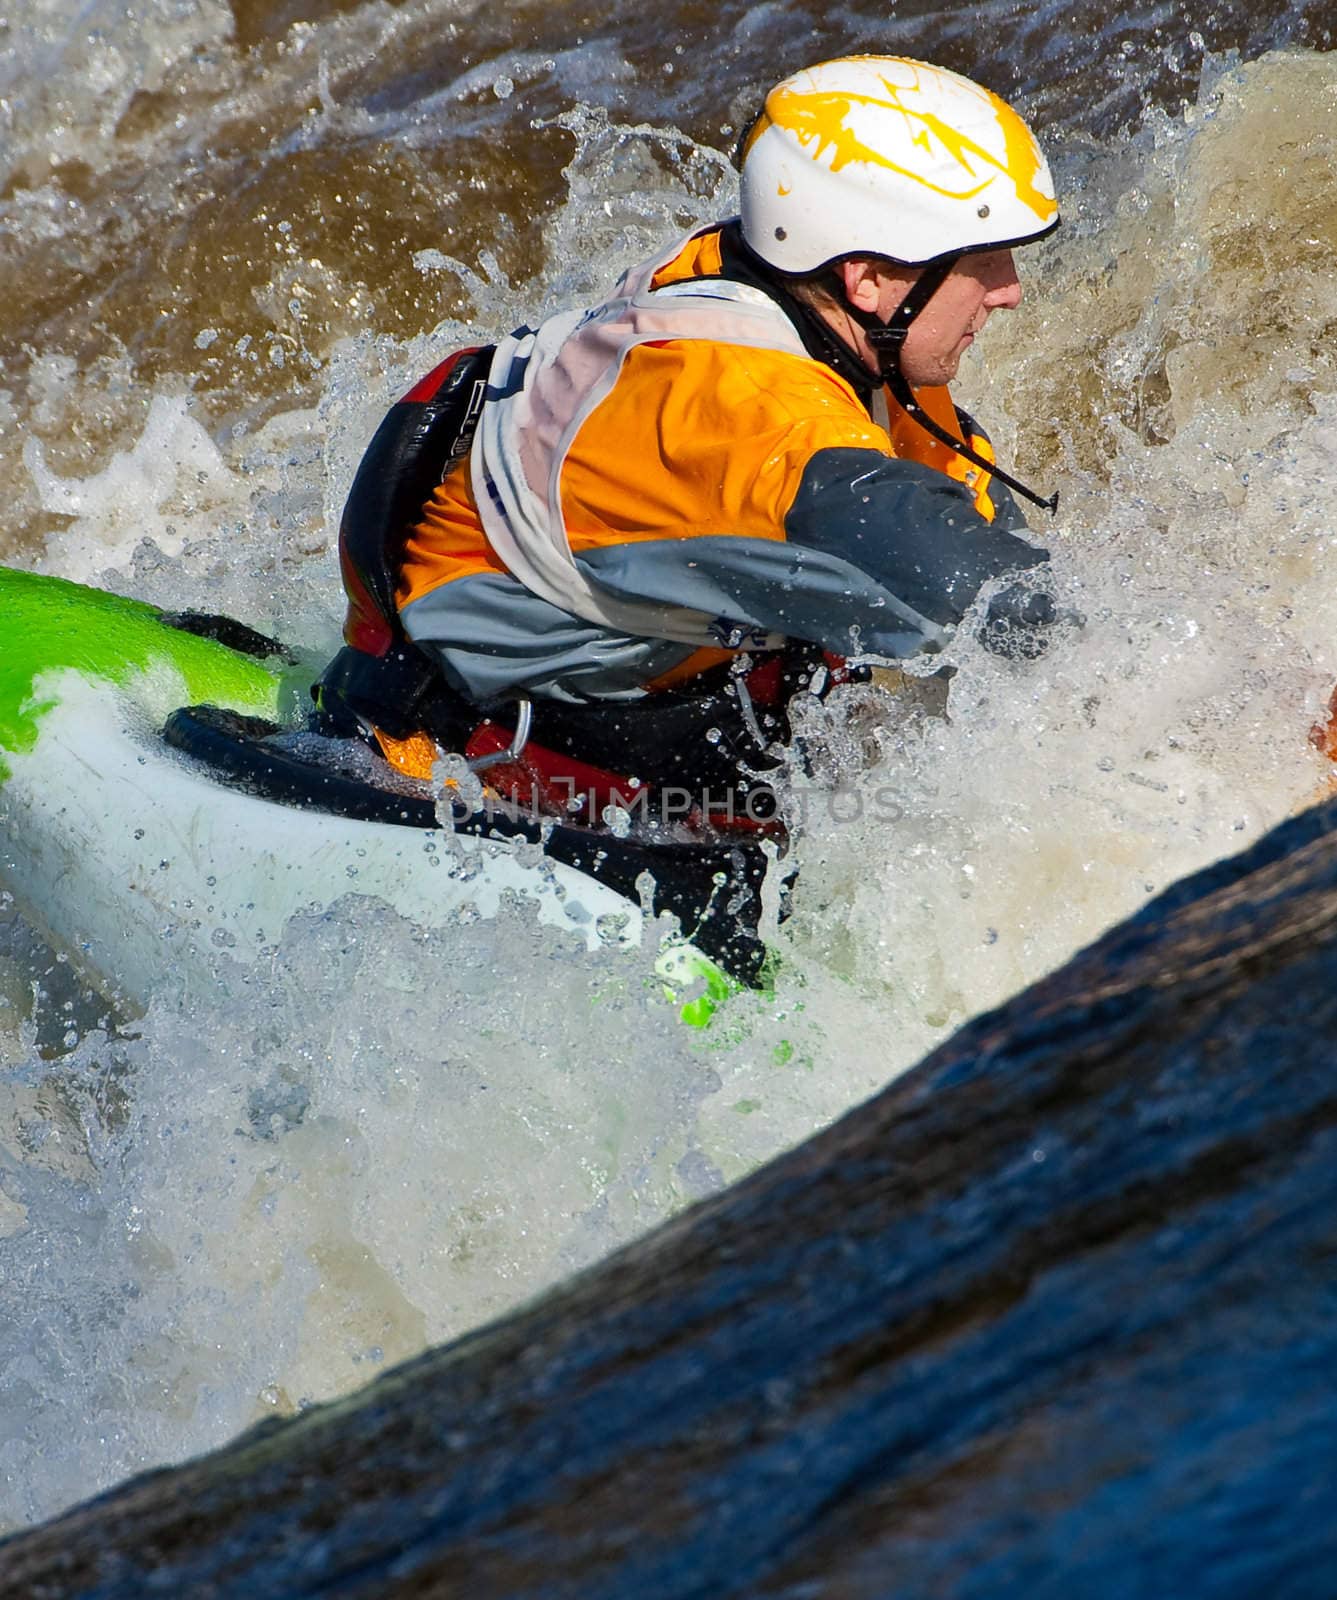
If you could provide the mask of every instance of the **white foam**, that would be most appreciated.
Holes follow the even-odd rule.
[[[61,477],[48,466],[41,440],[31,434],[24,442],[23,459],[35,485],[41,509],[75,520],[47,543],[48,568],[77,581],[89,581],[108,566],[122,564],[145,539],[166,555],[178,556],[192,526],[202,531],[236,495],[235,481],[220,452],[202,425],[192,417],[185,396],[154,395],[142,433],[129,450],[116,452],[105,467],[85,478]]]

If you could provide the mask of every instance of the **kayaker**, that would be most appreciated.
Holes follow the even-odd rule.
[[[991,314],[1022,299],[1012,249],[1045,237],[1059,224],[1050,169],[1028,126],[1002,99],[957,73],[907,58],[866,55],[820,63],[777,84],[741,146],[741,216],[700,230],[626,273],[607,302],[523,327],[491,349],[456,353],[388,416],[356,480],[341,535],[349,643],[327,670],[317,697],[328,727],[375,729],[382,748],[408,771],[424,761],[419,733],[458,750],[490,719],[491,751],[523,743],[657,783],[736,774],[785,731],[784,700],[798,683],[816,687],[851,657],[897,661],[940,648],[987,581],[1014,575],[990,604],[983,639],[1001,652],[1033,653],[1054,610],[1032,574],[1048,553],[1029,541],[1012,490],[1049,505],[997,467],[984,432],[953,404],[947,385]]]

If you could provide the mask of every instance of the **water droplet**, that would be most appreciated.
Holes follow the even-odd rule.
[[[631,815],[623,808],[613,803],[601,809],[601,818],[615,838],[627,838],[631,830]]]

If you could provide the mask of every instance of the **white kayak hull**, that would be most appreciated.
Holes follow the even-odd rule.
[[[206,768],[164,745],[149,727],[139,727],[122,689],[68,672],[42,689],[56,699],[31,750],[7,758],[10,773],[0,793],[0,879],[47,938],[103,986],[140,1004],[167,981],[176,985],[215,981],[221,958],[247,961],[278,943],[292,915],[327,911],[351,894],[374,896],[424,928],[493,916],[511,893],[532,904],[539,922],[574,933],[587,949],[641,940],[642,908],[608,887],[521,842],[359,820],[290,807],[219,785]]]

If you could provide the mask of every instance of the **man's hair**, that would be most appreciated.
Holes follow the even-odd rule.
[[[845,304],[844,285],[839,273],[840,264],[846,260],[866,261],[886,272],[894,273],[916,270],[890,258],[873,254],[852,253],[826,264],[815,272],[801,275],[785,274],[786,286],[791,294],[816,309],[830,308],[841,309]]]
[[[836,293],[834,280],[836,268],[835,263],[818,273],[801,276],[788,276],[786,286],[790,294],[815,310],[839,309],[842,302]]]

